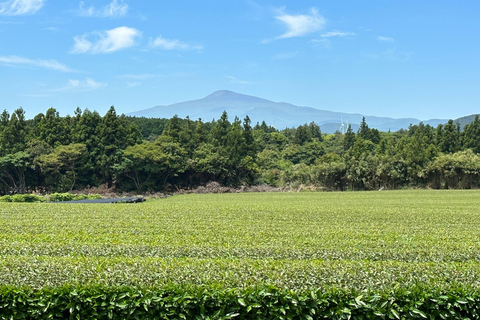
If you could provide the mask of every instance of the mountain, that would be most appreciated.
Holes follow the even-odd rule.
[[[475,117],[479,114],[473,114],[471,115],[462,117],[455,120],[454,121],[455,123],[459,123],[461,129],[464,130],[462,129],[466,126],[464,125],[471,124],[475,119]]]
[[[342,123],[351,125],[355,132],[364,116],[368,126],[383,131],[395,131],[408,128],[409,124],[417,124],[422,121],[414,118],[405,118],[397,119],[385,117],[368,116],[360,114],[352,114],[318,109],[310,107],[302,107],[282,102],[276,102],[256,97],[225,90],[221,90],[213,93],[201,99],[177,103],[166,106],[156,106],[151,108],[129,113],[126,116],[157,118],[170,118],[176,114],[181,118],[188,116],[194,120],[200,118],[205,121],[219,118],[224,110],[228,113],[230,120],[237,116],[241,119],[248,115],[254,125],[263,121],[279,129],[294,127],[315,121],[320,127],[323,133],[333,133],[340,129]],[[424,122],[435,127],[448,121],[443,119],[432,119]]]

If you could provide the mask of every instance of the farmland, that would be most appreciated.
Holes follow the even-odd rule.
[[[0,203],[0,283],[14,287],[25,286],[35,289],[68,285],[80,286],[100,284],[110,286],[160,287],[169,285],[212,286],[219,288],[241,288],[270,285],[300,291],[322,288],[387,290],[400,287],[408,287],[419,283],[436,288],[460,286],[478,289],[480,285],[480,191],[446,191],[417,190],[403,191],[329,193],[264,193],[181,195],[134,204]]]

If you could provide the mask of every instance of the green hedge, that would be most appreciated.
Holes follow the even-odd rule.
[[[81,194],[61,193],[55,193],[46,196],[49,202],[50,201],[54,202],[69,201],[73,201],[87,199],[100,199],[101,197],[100,195],[96,194],[87,195]]]
[[[286,289],[278,289],[274,287],[224,290],[200,287],[170,287],[159,289],[151,289],[127,287],[73,287],[46,288],[36,291],[26,288],[0,287],[0,319],[229,319],[233,318],[242,319],[480,319],[480,292],[461,288],[444,291],[427,289],[420,287],[394,290],[389,292],[363,292],[335,290],[297,293]]]
[[[82,194],[60,193],[49,194],[51,195],[42,196],[31,194],[25,194],[5,195],[0,197],[0,202],[41,202],[50,201],[54,202],[67,201],[79,200],[88,199],[100,199],[102,195],[96,194],[92,194],[88,195]]]
[[[5,195],[1,197],[0,198],[0,202],[44,202],[45,198],[41,196],[33,194],[16,194],[14,195]]]

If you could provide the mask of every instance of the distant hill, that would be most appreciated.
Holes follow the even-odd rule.
[[[194,120],[200,118],[206,122],[220,117],[223,111],[227,111],[231,121],[236,115],[241,119],[248,115],[254,125],[263,121],[279,129],[294,127],[314,121],[320,126],[322,132],[333,133],[340,129],[342,123],[351,125],[355,132],[364,116],[369,127],[384,131],[395,131],[408,128],[409,124],[419,124],[421,120],[413,118],[403,118],[397,119],[385,117],[380,117],[323,110],[310,107],[303,107],[281,102],[276,102],[256,97],[225,90],[221,90],[213,93],[201,99],[177,103],[166,106],[157,106],[147,109],[129,113],[128,116],[156,118],[170,118],[176,114],[181,118],[188,116]],[[435,127],[448,121],[444,119],[433,119],[422,122]]]
[[[464,129],[465,125],[470,124],[475,120],[475,116],[478,114],[473,114],[471,115],[462,117],[455,120],[454,121],[455,123],[459,123],[460,125],[460,127],[463,131],[463,127]]]

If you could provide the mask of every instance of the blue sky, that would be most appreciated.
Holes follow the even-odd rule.
[[[165,1],[161,0],[0,0],[0,110],[12,111],[21,106],[29,119],[53,106],[62,116],[73,113],[76,107],[98,111],[102,116],[112,104],[120,114],[152,107],[201,98],[217,90],[230,90],[271,100],[335,111],[394,117],[412,117],[424,120],[435,118],[455,118],[480,112],[480,2],[469,0],[448,1],[440,0],[318,1],[188,0]]]

